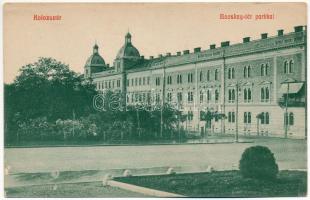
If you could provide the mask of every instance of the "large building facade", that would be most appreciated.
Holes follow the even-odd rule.
[[[196,47],[192,52],[185,50],[174,55],[170,53],[156,57],[144,58],[134,46],[129,32],[125,37],[125,42],[117,54],[112,67],[105,63],[104,59],[99,55],[98,46],[94,46],[93,53],[86,63],[84,76],[91,79],[99,91],[111,90],[120,92],[123,96],[124,104],[131,105],[139,103],[152,104],[170,103],[177,106],[187,117],[182,126],[191,134],[229,134],[269,136],[297,138],[306,138],[306,90],[307,40],[306,26],[296,26],[293,32],[285,34],[283,30],[278,30],[277,36],[269,37],[267,33],[262,33],[260,39],[251,41],[249,37],[244,37],[242,43],[230,45],[229,41],[222,42],[220,48],[212,44],[206,51]],[[205,121],[204,113],[212,113],[214,117]]]

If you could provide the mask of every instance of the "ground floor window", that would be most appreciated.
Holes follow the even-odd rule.
[[[244,112],[244,123],[246,124],[250,124],[251,122],[251,112]]]
[[[270,122],[269,117],[269,112],[263,112],[261,118],[261,124],[269,124],[269,120]]]
[[[235,112],[228,112],[228,122],[230,123],[234,123],[235,121]]]
[[[290,126],[294,125],[294,115],[291,111],[290,113],[285,113],[284,116],[284,125],[292,125]]]

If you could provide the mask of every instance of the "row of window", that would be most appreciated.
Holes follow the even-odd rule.
[[[261,102],[269,102],[270,100],[270,94],[269,87],[262,87],[261,90]],[[243,92],[244,102],[247,103],[252,101],[252,95],[251,88],[244,88]],[[228,101],[229,103],[233,103],[236,99],[236,93],[235,89],[228,89]]]
[[[97,86],[96,86],[98,90],[105,89],[115,88],[115,80],[109,80],[111,81],[107,81],[97,82]],[[116,80],[116,87],[119,88],[120,86],[120,80]]]
[[[150,83],[150,77],[139,77],[141,78],[137,78],[127,79],[127,86],[136,86],[140,85],[138,86],[145,85],[149,85]]]

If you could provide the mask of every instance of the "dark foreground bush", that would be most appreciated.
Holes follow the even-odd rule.
[[[273,154],[267,147],[261,146],[254,146],[246,149],[243,153],[241,159],[239,163],[239,168],[241,173],[243,177],[249,178],[264,179],[275,179],[278,173],[278,165],[277,165]]]

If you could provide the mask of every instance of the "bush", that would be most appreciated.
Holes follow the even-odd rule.
[[[241,159],[239,163],[239,168],[241,173],[243,177],[249,178],[264,179],[275,179],[278,173],[278,166],[276,163],[273,153],[267,147],[261,146],[254,146],[246,149],[243,153]]]

